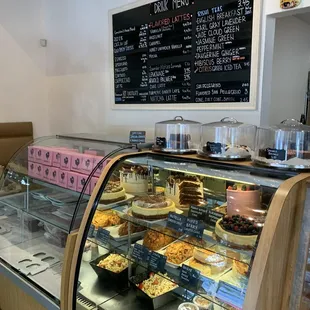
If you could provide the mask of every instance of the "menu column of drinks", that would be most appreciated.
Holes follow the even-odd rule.
[[[115,104],[141,104],[206,103],[249,102],[250,94],[251,61],[252,43],[253,15],[253,0],[162,0],[112,15],[113,29],[113,48],[114,66]]]

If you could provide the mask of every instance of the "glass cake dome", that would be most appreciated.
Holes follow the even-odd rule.
[[[231,160],[250,159],[252,153],[255,145],[255,139],[257,127],[255,125],[245,124],[233,118],[227,117],[220,121],[203,125],[202,128],[200,149],[198,154],[204,155],[211,158],[225,160]]]
[[[160,151],[164,152],[180,154],[189,153],[196,153],[199,147],[200,135],[201,127],[201,123],[193,121],[188,120],[184,120],[180,115],[171,120],[156,123],[155,128],[155,140],[153,148],[156,151]]]
[[[310,127],[305,125],[294,119],[286,119],[281,124],[268,128],[258,128],[256,143],[254,156],[252,158],[255,163],[262,165],[279,168],[294,169],[310,169]]]

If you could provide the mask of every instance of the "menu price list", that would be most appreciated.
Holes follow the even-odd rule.
[[[205,103],[203,102],[248,102],[249,100],[250,88],[250,84],[245,81],[236,81],[234,82],[207,83],[201,84],[196,84],[195,102]]]
[[[182,5],[176,5],[175,0],[164,0],[113,15],[113,24],[115,104],[135,103],[203,103],[250,102],[250,83],[253,11],[253,0],[223,0],[221,5],[206,7],[204,0],[188,1]],[[138,25],[129,26],[130,22]]]
[[[195,73],[217,72],[221,72],[245,70],[250,67],[251,43],[251,32],[248,32],[249,27],[248,23],[252,21],[252,7],[250,1],[243,1],[239,1],[209,9],[209,8],[197,12],[196,27],[196,34]]]
[[[160,59],[168,57],[173,57],[191,54],[192,46],[192,16],[189,12],[185,14],[179,15],[158,20],[154,21],[149,24],[149,59]]]

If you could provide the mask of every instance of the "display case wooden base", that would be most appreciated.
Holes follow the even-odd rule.
[[[0,310],[11,310],[15,309],[30,310],[47,310],[39,302],[32,297],[25,293],[21,288],[16,285],[8,278],[1,274],[0,277],[0,288],[1,286],[0,295]]]

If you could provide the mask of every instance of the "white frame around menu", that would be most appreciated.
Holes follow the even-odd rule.
[[[109,11],[109,50],[110,58],[109,56],[110,64],[110,100],[112,109],[117,110],[256,110],[257,106],[257,98],[259,83],[259,78],[260,32],[261,12],[262,4],[262,0],[254,0],[253,11],[252,42],[251,59],[250,88],[250,102],[237,102],[215,103],[160,103],[152,104],[148,103],[132,104],[116,104],[115,101],[114,67],[114,57],[113,34],[113,15],[129,10],[157,1],[155,0],[139,0],[129,4]]]

